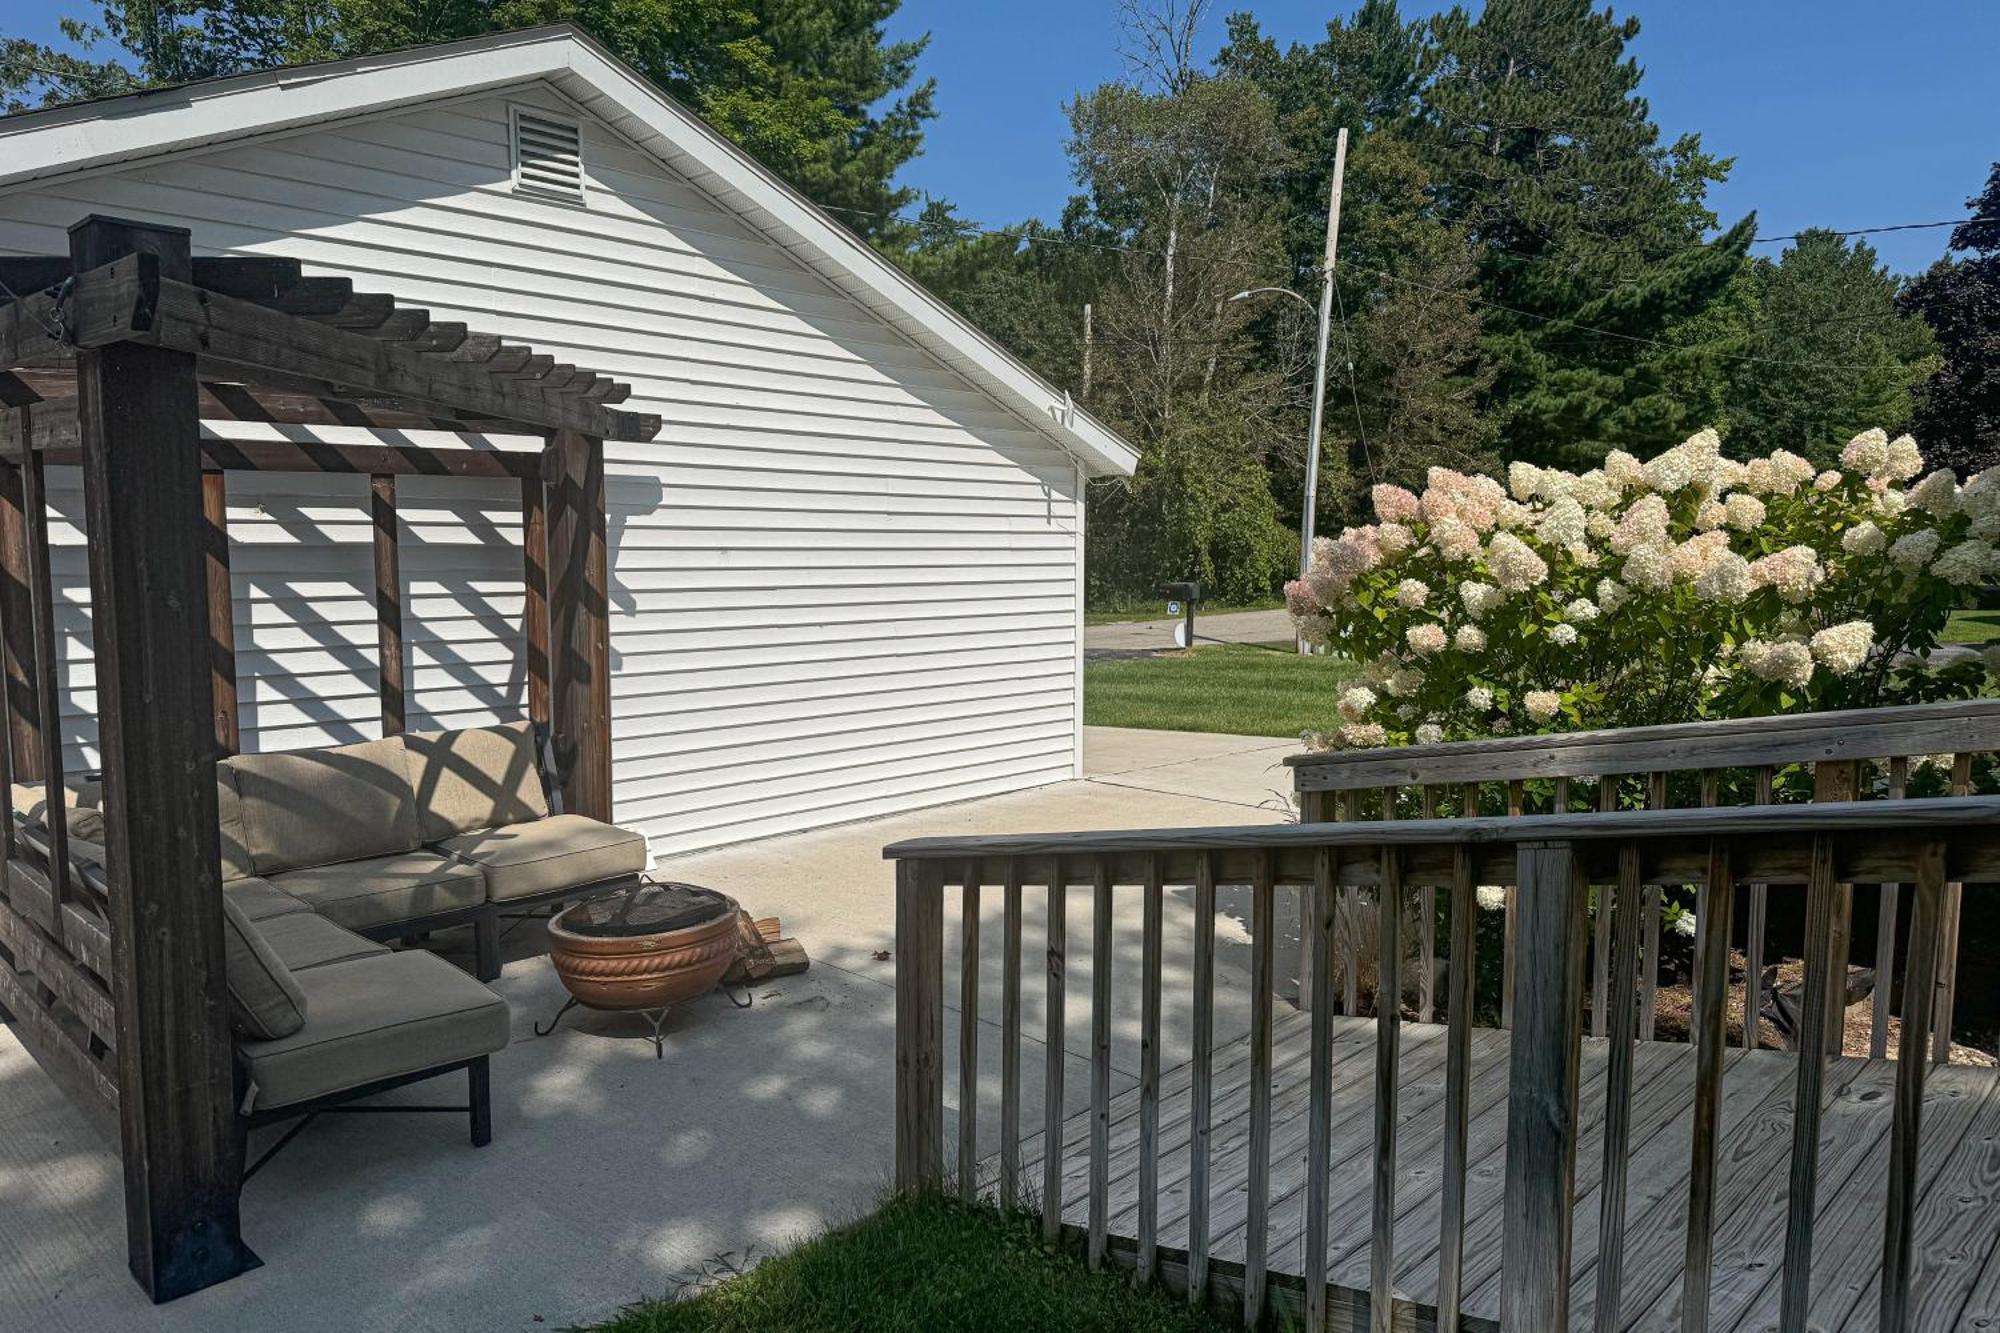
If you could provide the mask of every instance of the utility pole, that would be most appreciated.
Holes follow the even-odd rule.
[[[1314,390],[1311,408],[1301,532],[1300,578],[1308,572],[1316,526],[1317,491],[1330,330],[1334,296],[1333,285],[1348,133],[1344,127],[1337,134],[1335,164],[1330,190],[1329,212],[1322,269]],[[1301,654],[1309,651],[1302,637],[1299,641]]]
[[[1081,381],[1079,397],[1087,403],[1091,394],[1093,338],[1093,303],[1086,302],[1083,309],[1083,355]]]

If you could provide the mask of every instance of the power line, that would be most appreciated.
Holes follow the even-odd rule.
[[[1964,223],[1985,220],[1975,215],[1970,217],[1939,221],[1892,224],[1843,230],[1815,228],[1805,232],[1769,237],[1760,236],[1753,239],[1749,244],[1765,244],[1802,239],[1810,233],[1829,234],[1842,237],[1958,226]]]

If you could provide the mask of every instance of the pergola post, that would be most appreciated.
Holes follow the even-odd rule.
[[[166,1301],[227,1279],[259,1263],[240,1238],[238,1205],[242,1163],[234,1119],[233,1060],[225,980],[214,760],[216,756],[195,356],[136,341],[78,351],[77,375],[104,787],[122,1150],[130,1269],[154,1301]],[[90,216],[70,230],[71,260],[80,274],[132,253],[157,255],[161,278],[191,280],[188,232]]]
[[[8,752],[10,782],[33,781],[40,773],[39,717],[33,680],[34,656],[28,544],[22,465],[11,462],[0,463],[0,684],[6,691],[7,736],[3,739]]]
[[[603,439],[571,431],[551,431],[546,452],[547,513],[552,726],[565,810],[608,822],[612,819],[610,728],[610,657],[608,615],[608,560]]]

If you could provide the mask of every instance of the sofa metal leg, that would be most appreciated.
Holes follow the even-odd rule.
[[[484,1147],[490,1143],[492,1136],[489,1057],[482,1056],[473,1060],[468,1067],[468,1082],[471,1144],[475,1147]]]
[[[499,925],[497,913],[488,912],[475,919],[474,926],[475,956],[475,975],[481,982],[493,982],[501,976],[501,965],[499,953]]]

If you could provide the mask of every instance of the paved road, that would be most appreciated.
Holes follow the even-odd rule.
[[[1085,644],[1087,656],[1132,655],[1173,649],[1175,627],[1181,622],[1177,619],[1162,619],[1112,623],[1087,627]],[[1292,639],[1293,631],[1288,614],[1282,609],[1195,616],[1196,642],[1274,642]]]

